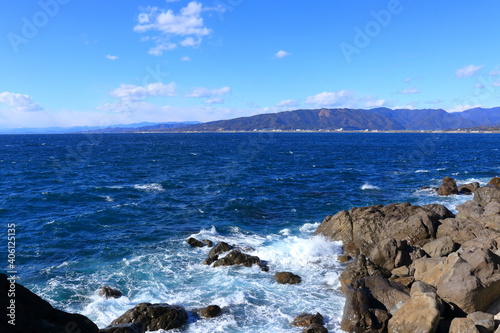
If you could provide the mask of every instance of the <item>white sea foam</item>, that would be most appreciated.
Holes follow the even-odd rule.
[[[164,189],[162,185],[157,183],[154,183],[150,184],[140,184],[134,185],[134,188],[139,190],[143,190],[147,192],[159,192],[164,191]]]
[[[372,185],[368,183],[364,183],[361,187],[361,190],[379,190],[380,188],[376,186]]]
[[[420,170],[416,170],[415,173],[428,173],[431,171],[422,169]]]

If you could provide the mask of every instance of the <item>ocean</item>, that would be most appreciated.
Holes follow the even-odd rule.
[[[494,134],[388,133],[193,133],[189,134],[85,134],[63,135],[0,135],[0,216],[3,226],[2,235],[7,249],[7,224],[16,224],[16,270],[21,283],[60,309],[85,315],[102,328],[134,305],[142,302],[179,304],[189,310],[217,303],[224,310],[218,318],[196,320],[193,316],[185,327],[171,332],[301,332],[300,328],[292,327],[290,323],[300,312],[321,313],[330,332],[338,332],[344,299],[339,289],[338,277],[344,267],[336,259],[341,252],[341,244],[311,235],[325,216],[357,206],[403,202],[415,204],[441,203],[453,210],[470,196],[439,197],[431,190],[421,187],[437,187],[444,176],[454,177],[459,184],[477,181],[484,185],[490,178],[500,175],[499,136]],[[200,264],[208,255],[209,248],[192,248],[185,242],[189,237],[223,241],[243,247],[248,253],[268,262],[270,272],[263,272],[257,267],[211,267]],[[303,277],[300,285],[278,285],[272,275],[279,271],[290,271]],[[97,291],[103,284],[122,290],[124,296],[117,299],[105,299],[98,296]],[[0,270],[8,271],[7,251]]]

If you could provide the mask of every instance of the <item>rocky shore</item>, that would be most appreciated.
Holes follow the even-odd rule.
[[[326,217],[315,233],[323,235],[332,240],[343,242],[343,259],[349,261],[339,279],[346,299],[341,326],[342,330],[349,332],[387,332],[392,333],[413,332],[486,333],[499,332],[500,304],[500,179],[496,176],[484,188],[469,184],[465,187],[464,194],[473,194],[473,199],[457,207],[458,214],[454,214],[442,205],[433,204],[422,206],[413,206],[408,203],[398,203],[385,206],[380,205],[355,208]],[[459,190],[454,180],[446,176],[437,192],[441,195],[458,194]]]
[[[347,332],[411,333],[415,332],[464,333],[500,333],[500,178],[494,177],[487,186],[480,187],[477,183],[458,185],[451,177],[445,177],[440,187],[434,190],[440,195],[473,195],[472,199],[457,207],[457,215],[438,203],[420,206],[403,203],[352,208],[326,217],[314,233],[343,243],[343,254],[338,258],[347,265],[339,278],[346,301],[340,328]],[[2,332],[74,332],[133,333],[180,328],[194,321],[215,317],[228,310],[212,304],[200,309],[186,309],[180,305],[140,303],[111,322],[109,326],[101,330],[87,318],[78,314],[71,314],[55,309],[48,303],[4,274],[0,274],[1,293],[0,303],[8,308],[7,290],[16,290],[15,309],[16,327],[2,321],[0,328]],[[239,265],[249,267],[255,266],[270,274],[276,283],[293,285],[303,283],[301,277],[291,272],[271,272],[266,261],[246,253],[255,250],[221,242],[214,245],[212,241],[189,238],[186,242],[192,247],[209,247],[208,257],[199,261],[216,269],[221,266]],[[299,313],[289,326],[302,327],[302,333],[327,332],[322,314]],[[101,286],[97,293],[103,298],[118,298],[122,296],[120,291],[109,286]]]

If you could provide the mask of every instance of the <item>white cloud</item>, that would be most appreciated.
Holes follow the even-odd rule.
[[[106,56],[105,58],[109,60],[112,60],[113,61],[118,59],[120,57],[113,55],[106,55]]]
[[[211,89],[204,87],[198,87],[193,89],[190,93],[186,94],[186,97],[203,98],[210,98],[216,96],[220,96],[231,93],[231,88],[226,86],[221,88],[215,89]]]
[[[399,92],[401,94],[415,94],[420,92],[419,90],[414,87],[410,87],[410,88],[405,89]]]
[[[202,38],[212,33],[210,29],[206,27],[202,15],[203,12],[212,11],[219,11],[219,8],[211,8],[205,7],[200,3],[195,1],[191,1],[176,14],[170,9],[167,10],[156,7],[150,7],[142,8],[137,18],[137,24],[133,27],[134,32],[143,33],[149,32],[158,34],[163,38],[153,38],[157,46],[150,50],[149,53],[155,55],[160,55],[165,51],[174,49],[179,44],[185,47],[189,46],[192,47],[197,46],[202,42]]]
[[[281,50],[277,52],[274,56],[274,58],[280,59],[285,57],[291,55],[290,53],[283,50]]]
[[[337,106],[345,106],[349,104],[354,98],[352,91],[342,90],[337,92],[323,92],[316,95],[311,96],[307,97],[305,102],[308,104],[312,104],[318,107]]]
[[[481,105],[456,105],[456,106],[452,108],[447,110],[449,112],[461,112],[470,109],[474,108],[481,107]]]
[[[34,102],[30,96],[17,93],[6,92],[2,92],[0,95],[0,103],[4,104],[15,109],[15,110],[20,111],[27,112],[40,111],[45,110],[41,106]]]
[[[290,99],[286,100],[283,100],[276,104],[277,107],[297,107],[301,104],[298,101]]]
[[[481,65],[470,65],[466,66],[457,70],[456,73],[456,77],[459,78],[466,78],[474,76],[483,66]]]
[[[204,104],[210,105],[217,104],[222,104],[226,101],[222,98],[218,97],[214,98],[211,98],[204,101]]]
[[[179,60],[183,61],[187,61],[185,62],[190,61],[191,61],[191,58],[188,56],[184,56]]]
[[[387,105],[387,101],[384,99],[377,99],[367,98],[369,99],[365,102],[363,106],[367,108],[373,108],[385,106]]]
[[[119,86],[121,87],[115,89],[110,93],[113,97],[117,97],[123,101],[136,101],[143,100],[151,96],[176,96],[176,89],[175,84],[176,83],[172,82],[167,85],[160,83],[154,83],[143,86],[129,85],[123,84]]]

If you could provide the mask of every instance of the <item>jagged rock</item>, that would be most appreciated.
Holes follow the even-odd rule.
[[[281,284],[299,284],[301,281],[301,277],[290,272],[279,272],[274,274],[275,281]]]
[[[200,315],[201,316],[207,318],[213,318],[218,316],[221,314],[222,310],[218,305],[210,305],[206,307],[198,310],[197,311]]]
[[[447,176],[442,179],[442,183],[438,189],[438,195],[445,196],[456,194],[458,194],[458,190],[456,182],[453,178]]]
[[[228,251],[232,250],[234,247],[225,242],[218,242],[209,252],[208,257],[211,258]]]
[[[394,310],[395,310],[398,303],[404,303],[410,299],[410,294],[408,289],[403,285],[394,281],[390,281],[386,279],[381,276],[371,276],[363,278],[361,281],[364,285],[370,292],[372,297],[383,305],[385,310],[393,315]]]
[[[495,186],[500,187],[500,177],[493,177],[488,183],[487,185],[491,185]]]
[[[159,304],[141,303],[135,306],[134,308],[130,309],[118,318],[112,321],[110,325],[117,325],[121,324],[134,323],[142,326],[143,329],[147,331],[167,330],[183,326],[187,321],[188,315],[184,308],[180,306],[166,304],[164,303]]]
[[[480,333],[478,329],[477,329],[473,320],[466,318],[454,318],[451,323],[450,330],[449,328],[449,333]]]
[[[324,324],[324,320],[323,316],[319,313],[314,314],[302,313],[301,312],[291,323],[291,325],[301,327],[307,327],[313,324],[317,324],[322,325]]]
[[[396,268],[391,271],[391,277],[404,277],[409,275],[410,273],[409,267],[407,266],[402,266],[397,268]]]
[[[140,325],[138,325],[134,323],[131,323],[127,324],[121,324],[117,325],[109,326],[103,329],[99,330],[100,333],[143,333],[145,332]]]
[[[328,333],[328,331],[323,325],[317,324],[312,324],[302,331],[304,333]]]
[[[472,182],[474,183],[463,184],[457,187],[460,194],[472,195],[473,192],[479,188],[480,188],[480,184],[477,182]]]
[[[394,268],[402,266],[411,264],[410,251],[411,251],[410,247],[406,243],[406,241],[399,241],[392,238],[388,238],[379,242],[375,247],[373,247],[370,253],[370,260],[374,263],[383,268],[391,272]]]
[[[257,265],[261,267],[264,271],[266,268],[265,263],[261,262],[260,258],[256,256],[252,256],[241,252],[237,250],[231,250],[226,256],[222,258],[217,260],[213,263],[213,267],[227,266],[236,265],[242,265],[247,267],[251,267],[253,265]]]
[[[440,238],[447,236],[450,236],[453,241],[458,244],[462,244],[474,238],[486,236],[486,237],[491,236],[492,230],[485,229],[484,225],[480,224],[480,223],[469,220],[454,218],[442,220],[437,232],[437,237]]]
[[[443,265],[441,277],[437,285],[437,293],[446,302],[455,304],[462,310],[467,313],[486,310],[491,303],[500,297],[500,258],[496,255],[488,248],[480,248],[471,244],[467,246],[463,245],[457,252],[450,254]]]
[[[352,258],[348,255],[344,254],[342,254],[338,256],[337,259],[340,263],[345,263],[349,262]]]
[[[203,242],[203,244],[208,247],[213,247],[213,242],[211,240],[205,239],[201,241]]]
[[[436,286],[438,282],[442,275],[442,267],[446,260],[446,258],[422,258],[417,260],[413,263],[414,269],[414,276],[416,280],[423,281],[433,286]]]
[[[343,242],[344,246],[344,252],[353,257],[359,254],[369,254],[372,248],[383,239],[392,238],[402,240],[406,240],[410,246],[419,245],[435,237],[436,228],[439,222],[441,215],[431,210],[418,206],[413,206],[407,202],[402,204],[393,204],[385,206],[378,205],[358,208],[354,208],[349,211],[343,211],[339,212],[333,216],[327,216],[315,232],[315,234],[321,234],[333,240],[339,240]]]
[[[420,281],[416,281],[412,286],[410,291],[410,295],[412,296],[417,293],[437,293],[437,289],[433,286],[424,282]]]
[[[482,312],[475,312],[468,315],[467,318],[472,320],[480,333],[490,333],[494,332],[496,326],[494,316],[490,314]]]
[[[187,243],[192,247],[204,247],[205,245],[204,243],[192,237],[190,237],[189,239],[188,237]]]
[[[459,205],[456,207],[458,211],[457,218],[464,219],[476,220],[480,219],[483,213],[484,213],[484,209],[477,201],[471,200]]]
[[[15,283],[15,279],[9,281],[7,275],[0,273],[0,303],[3,310],[3,317],[0,323],[0,332],[34,332],[55,333],[71,331],[75,332],[79,331],[87,333],[97,333],[99,330],[97,326],[85,316],[78,314],[71,314],[54,308],[47,302],[20,284]],[[10,289],[15,290],[15,297],[8,297]],[[14,320],[15,326],[8,322]],[[11,303],[14,298],[15,304]],[[11,310],[13,306],[16,310]]]
[[[395,313],[388,323],[388,333],[410,332],[415,333],[432,333],[436,331],[440,320],[439,302],[435,293],[415,293],[410,300],[403,304],[399,310]]]
[[[421,207],[438,214],[440,220],[441,219],[452,218],[456,216],[446,207],[440,204],[428,204],[421,206]]]
[[[213,257],[210,257],[206,259],[201,263],[205,265],[210,265],[219,259],[217,255]]]
[[[445,237],[438,238],[424,245],[422,248],[430,257],[435,258],[446,256],[452,252],[453,252],[456,247],[456,245],[453,241],[450,236],[443,236]]]
[[[474,198],[473,200],[483,207],[484,207],[489,203],[492,201],[500,201],[500,187],[492,185],[490,185],[482,187],[474,192]]]
[[[122,292],[120,290],[107,286],[104,286],[100,287],[98,292],[99,296],[106,298],[118,298],[122,296]]]
[[[342,288],[354,281],[362,278],[368,276],[380,275],[384,277],[388,277],[392,274],[384,269],[376,265],[368,259],[363,255],[359,255],[353,260],[349,263],[339,277],[339,281],[341,282]]]

